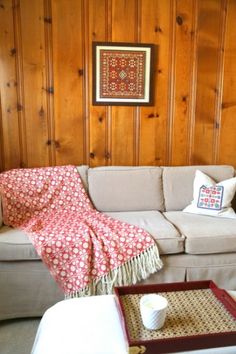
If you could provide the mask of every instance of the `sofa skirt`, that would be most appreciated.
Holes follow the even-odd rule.
[[[64,299],[64,295],[55,282],[48,270],[40,260],[36,261],[32,261],[0,262],[0,320],[13,318],[34,317],[40,317],[47,309],[60,300]]]
[[[50,274],[48,270],[40,260],[32,261],[0,261],[0,320],[7,319],[25,317],[40,317],[50,307],[64,298],[63,294]],[[197,255],[181,254],[161,256],[164,265],[162,269],[140,283],[161,283],[200,280],[213,280],[219,287],[231,290],[236,290],[236,253],[229,253],[227,254],[203,255]]]

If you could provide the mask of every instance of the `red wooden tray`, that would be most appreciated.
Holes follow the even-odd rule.
[[[207,281],[181,282],[175,283],[159,284],[137,285],[131,286],[115,287],[115,293],[121,320],[130,350],[130,353],[143,353],[148,354],[169,353],[173,353],[182,351],[202,349],[231,346],[236,345],[236,330],[234,330],[234,322],[236,318],[236,302],[226,291],[218,288],[214,281]],[[158,339],[147,339],[149,340],[132,339],[128,325],[123,301],[121,296],[154,293],[186,292],[190,290],[200,290],[202,289],[209,289],[212,294],[214,301],[219,302],[222,309],[222,313],[226,314],[230,313],[233,321],[233,330],[220,332],[189,335],[176,337],[174,336],[166,338],[160,336],[160,333]],[[183,293],[178,293],[182,296],[186,295]],[[177,295],[179,294],[170,294],[170,296]]]

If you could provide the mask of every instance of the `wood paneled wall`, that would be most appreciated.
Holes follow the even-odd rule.
[[[178,165],[201,164],[231,164],[236,166],[236,1],[232,0],[0,0],[0,171],[12,168],[69,164],[110,165]],[[154,105],[149,107],[111,106],[92,106],[92,41],[143,42],[156,44],[157,52],[153,73],[155,90]]]

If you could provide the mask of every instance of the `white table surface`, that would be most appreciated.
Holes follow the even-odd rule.
[[[128,354],[128,348],[124,334],[121,326],[114,296],[112,295],[105,295],[101,296],[95,296],[79,298],[61,301],[46,311],[40,323],[32,350],[31,354]],[[190,354],[236,354],[236,342],[234,347],[217,348],[184,352]],[[236,298],[236,292],[230,292],[230,294]]]

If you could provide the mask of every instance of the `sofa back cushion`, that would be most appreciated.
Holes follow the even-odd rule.
[[[88,166],[86,165],[79,165],[81,166],[77,166],[77,169],[79,173],[84,186],[87,191],[88,189]]]
[[[219,182],[234,176],[234,169],[232,166],[214,165],[208,165],[204,166],[190,166],[168,167],[163,167],[163,190],[164,194],[165,204],[166,211],[176,211],[183,210],[186,206],[190,204],[193,199],[193,183],[195,175],[196,169],[200,170],[212,178],[217,182]]]
[[[89,168],[88,173],[88,188],[90,197],[97,210],[106,212],[131,211],[164,210],[164,203],[162,185],[162,169],[159,167],[124,167],[112,166],[110,167],[103,167]]]

